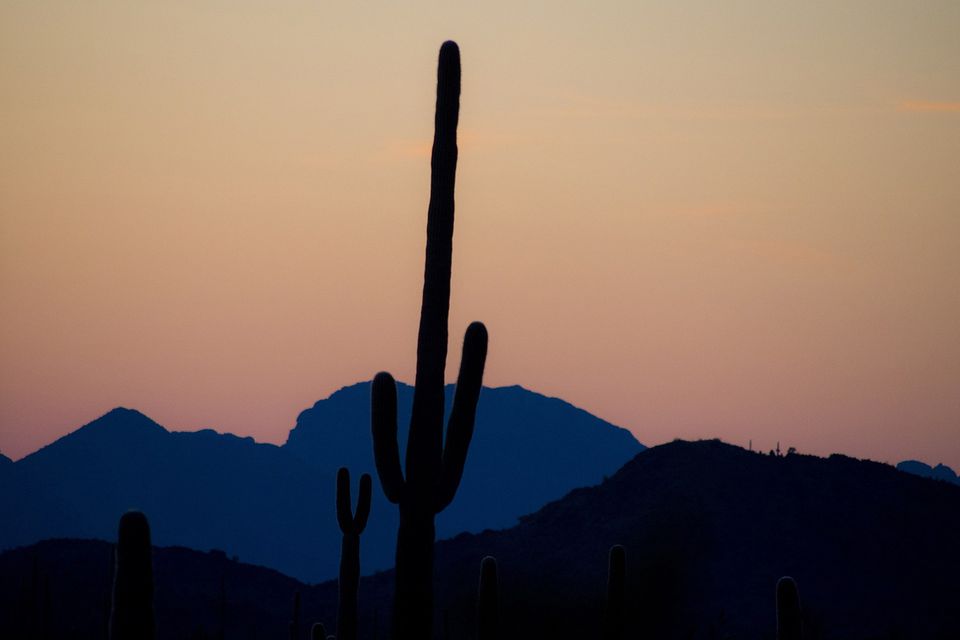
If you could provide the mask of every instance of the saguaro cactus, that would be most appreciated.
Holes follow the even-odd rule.
[[[392,626],[394,639],[429,639],[433,637],[433,546],[435,538],[435,516],[452,501],[460,482],[473,429],[487,349],[487,331],[481,323],[471,323],[466,332],[458,381],[445,441],[443,430],[444,408],[444,371],[446,365],[454,209],[454,190],[457,156],[456,131],[458,120],[460,84],[460,58],[457,44],[447,41],[440,48],[434,137],[431,165],[431,189],[428,213],[425,275],[418,340],[415,388],[406,454],[406,476],[401,468],[397,438],[396,384],[389,373],[378,373],[372,386],[372,431],[376,468],[386,497],[399,506],[400,517],[396,554],[394,608]]]
[[[361,475],[356,513],[353,514],[350,487],[350,478],[348,469],[344,467],[338,470],[336,502],[338,524],[343,534],[341,552],[339,575],[339,597],[337,627],[336,632],[340,640],[357,640],[358,592],[360,573],[360,562],[359,555],[360,537],[367,523],[371,502],[371,475],[365,474]]]
[[[802,640],[802,626],[800,602],[798,588],[793,578],[786,576],[778,580],[776,588],[777,620],[777,640]]]
[[[609,551],[607,594],[606,607],[603,628],[603,639],[608,640],[621,640],[624,636],[625,608],[625,575],[626,567],[624,546],[614,545]]]
[[[499,590],[496,558],[489,556],[482,559],[478,596],[478,640],[496,640],[499,636]]]
[[[129,511],[120,518],[116,550],[115,573],[110,629],[110,640],[152,640],[155,636],[155,623],[153,597],[152,553],[149,524],[144,514],[138,511]]]

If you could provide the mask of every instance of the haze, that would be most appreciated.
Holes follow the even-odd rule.
[[[487,322],[491,336],[487,385],[515,384],[558,396],[631,430],[645,445],[698,436],[820,454],[836,452],[894,462],[911,457],[960,467],[960,204],[960,6],[957,2],[727,3],[697,2],[402,4],[200,0],[150,3],[33,0],[0,4],[0,450],[17,459],[119,405],[137,408],[173,430],[209,427],[282,443],[300,411],[338,388],[385,370],[412,380],[421,281],[437,47],[455,38],[464,56],[449,378],[453,380],[462,331],[473,318]]]

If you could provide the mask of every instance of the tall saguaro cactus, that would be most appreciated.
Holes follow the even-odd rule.
[[[343,534],[341,552],[339,575],[339,596],[337,626],[336,633],[339,640],[357,640],[358,592],[360,573],[360,560],[359,555],[360,537],[367,523],[371,502],[372,481],[370,474],[362,474],[360,481],[356,514],[352,508],[349,470],[343,467],[338,470],[336,499],[337,521]]]
[[[776,588],[777,620],[777,640],[802,640],[802,623],[800,602],[798,588],[793,578],[786,576],[778,580]]]
[[[399,506],[400,517],[396,553],[393,628],[393,638],[431,640],[433,616],[433,548],[435,537],[435,515],[452,502],[460,482],[473,429],[487,349],[487,333],[483,323],[473,322],[466,331],[458,380],[447,432],[444,440],[444,371],[446,365],[454,209],[454,191],[457,156],[456,130],[458,121],[460,85],[460,55],[456,43],[447,41],[442,45],[439,55],[435,126],[431,165],[431,190],[428,211],[425,275],[418,340],[415,391],[406,454],[406,475],[401,468],[397,438],[397,406],[395,381],[389,373],[378,373],[372,386],[372,431],[376,467],[386,498]]]
[[[155,622],[153,596],[154,590],[152,567],[152,553],[149,524],[145,515],[138,511],[128,511],[120,519],[116,552],[113,598],[110,625],[110,640],[152,640],[155,636]]]

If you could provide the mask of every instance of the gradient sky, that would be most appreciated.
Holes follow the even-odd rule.
[[[451,330],[451,378],[459,359],[459,339],[470,319],[485,320],[492,334],[486,384],[516,384],[558,396],[631,430],[647,445],[696,436],[825,454],[835,451],[892,462],[911,457],[960,467],[960,6],[956,0],[913,2],[639,2],[331,3],[314,0],[173,0],[164,2],[3,0],[0,14],[0,449],[15,460],[118,405],[138,408],[172,430],[209,427],[282,443],[300,411],[337,389],[385,369],[412,380],[421,282],[437,49],[449,37],[462,45],[463,81]]]

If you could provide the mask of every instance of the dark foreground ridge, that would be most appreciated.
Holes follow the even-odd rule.
[[[715,630],[720,636],[753,637],[772,626],[769,609],[770,585],[787,574],[798,580],[805,604],[807,637],[881,638],[900,631],[911,637],[933,637],[960,629],[960,583],[955,579],[960,567],[960,488],[903,474],[890,466],[836,455],[826,459],[796,454],[778,457],[754,453],[716,441],[676,442],[644,451],[601,486],[576,491],[527,518],[510,530],[463,537],[438,545],[439,581],[449,600],[439,605],[464,616],[470,585],[458,586],[457,576],[474,568],[487,553],[498,558],[505,611],[512,627],[522,634],[573,637],[590,634],[589,620],[596,619],[602,606],[606,553],[614,543],[627,548],[628,598],[635,612],[628,628],[639,637],[679,637]]]
[[[775,457],[754,453],[715,441],[677,442],[646,450],[600,486],[576,490],[506,530],[463,535],[437,545],[437,626],[451,638],[466,638],[476,634],[478,582],[483,557],[497,557],[500,638],[597,638],[604,608],[610,546],[621,543],[626,550],[624,589],[626,637],[687,638],[773,638],[775,585],[783,574],[795,577],[803,605],[804,638],[955,638],[960,625],[960,585],[955,578],[960,568],[960,488],[899,472],[891,466],[836,455],[826,458],[798,455]],[[230,561],[224,554],[160,548],[154,551],[158,639],[180,638],[200,628],[216,633],[223,586],[227,638],[280,638],[285,637],[295,591],[301,592],[303,626],[336,620],[337,592],[335,581],[310,588],[274,571]],[[51,633],[78,638],[96,638],[109,589],[110,544],[87,541],[52,541],[0,555],[0,622],[14,626],[31,607],[49,606]],[[360,638],[385,637],[392,591],[392,572],[360,580]],[[337,558],[337,544],[318,550]],[[0,637],[16,637],[5,625]]]

